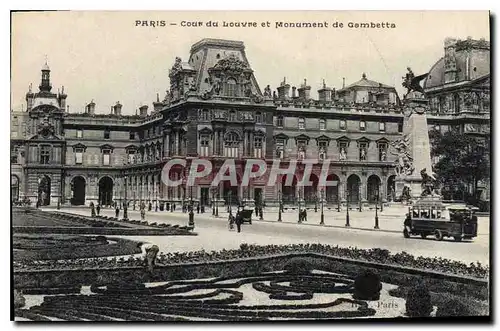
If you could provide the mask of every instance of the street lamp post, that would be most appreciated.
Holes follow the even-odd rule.
[[[128,213],[127,208],[128,210],[127,192],[127,175],[125,175],[124,178],[125,187],[124,196],[123,213],[123,218],[124,220],[128,220]]]
[[[362,194],[361,185],[359,188],[358,200],[359,202],[359,212],[363,211],[362,210]]]
[[[193,227],[194,229],[194,211],[193,196],[192,185],[190,188],[190,206],[189,217],[189,221],[188,225]]]
[[[347,204],[346,213],[346,222],[345,226],[348,227],[350,227],[349,209],[349,202],[350,204],[349,197],[349,193],[347,190],[346,195]]]
[[[380,205],[380,211],[383,212],[383,206],[384,202],[383,204],[384,199],[382,199],[382,203]],[[380,184],[379,191],[380,192],[382,192],[382,184]]]
[[[379,225],[378,212],[379,193],[379,192],[377,189],[376,196],[376,200],[375,217],[375,224],[374,229],[379,229]]]
[[[321,192],[321,210],[320,221],[320,225],[324,225],[324,190],[322,187]]]
[[[282,222],[282,203],[281,190],[279,190],[278,193],[279,206],[278,217],[278,222]]]
[[[212,189],[212,215],[215,216],[215,196],[216,190],[214,186]]]
[[[298,223],[301,223],[302,220],[301,215],[302,214],[301,211],[301,190],[299,186],[298,195]]]

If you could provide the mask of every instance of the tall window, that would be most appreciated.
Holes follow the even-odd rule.
[[[305,119],[302,117],[301,116],[298,120],[298,128],[301,129],[305,129]]]
[[[110,131],[109,129],[105,129],[104,132],[104,139],[110,139]]]
[[[224,156],[227,157],[231,157],[235,158],[238,157],[239,141],[238,136],[235,132],[230,132],[226,137],[225,143]]]
[[[81,129],[77,129],[76,133],[76,137],[78,138],[82,138],[83,136],[83,130]]]
[[[263,137],[254,137],[254,157],[257,158],[262,158]]]
[[[344,120],[340,120],[339,124],[340,130],[346,130],[346,121]]]
[[[135,157],[136,151],[134,150],[129,150],[128,153],[128,163],[130,164],[134,164],[135,162]]]
[[[366,161],[367,159],[367,143],[363,142],[359,144],[359,160],[362,161]]]
[[[384,122],[380,122],[379,125],[379,131],[384,132],[385,132],[385,124]]]
[[[364,121],[360,121],[359,124],[360,131],[365,131],[366,129],[366,122]]]
[[[379,161],[387,161],[387,151],[388,147],[387,143],[379,143],[378,146],[379,157]]]
[[[14,146],[12,150],[11,151],[11,163],[18,163],[18,146]]]
[[[135,140],[135,132],[130,132],[129,137],[130,140]]]
[[[76,148],[75,151],[75,164],[79,165],[83,164],[83,155],[84,149],[82,148]]]
[[[228,121],[232,121],[232,122],[236,121],[236,112],[234,111],[229,111]]]
[[[284,139],[276,139],[276,157],[280,159],[283,159],[284,157],[285,143]]]
[[[298,147],[297,154],[297,159],[300,160],[304,160],[306,156],[306,141],[302,140],[298,140],[297,143],[297,149]]]
[[[40,149],[40,163],[43,164],[49,164],[50,162],[51,147],[46,145],[42,145]]]
[[[454,100],[454,109],[455,113],[459,113],[460,111],[460,98],[458,94],[454,94],[453,96]]]
[[[204,121],[209,121],[210,119],[210,114],[208,109],[203,109],[201,115],[201,119]]]
[[[283,116],[281,115],[279,115],[276,120],[276,125],[277,127],[282,128],[283,126]]]
[[[231,78],[227,80],[227,91],[226,95],[229,96],[233,97],[237,96],[237,87],[236,80],[232,78]]]
[[[257,123],[262,123],[262,116],[261,112],[256,112],[255,117],[256,124]]]
[[[319,122],[319,129],[322,130],[326,130],[326,120],[324,119],[320,119]]]
[[[110,164],[110,157],[111,151],[109,150],[104,150],[102,151],[103,155],[103,165],[105,166],[109,166]]]
[[[205,156],[203,157],[209,156],[209,136],[207,135],[202,135],[200,138],[200,156]]]
[[[318,154],[319,160],[325,160],[327,157],[327,141],[318,141]]]

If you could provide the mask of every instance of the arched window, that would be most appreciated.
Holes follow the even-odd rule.
[[[236,121],[236,112],[234,111],[229,111],[228,121],[232,121],[232,122]]]
[[[225,140],[224,157],[231,157],[235,158],[238,157],[239,142],[239,138],[237,134],[234,132],[230,132],[226,135]]]
[[[237,83],[235,79],[231,78],[230,77],[227,81],[226,85],[227,87],[226,94],[227,96],[236,97],[237,95]]]

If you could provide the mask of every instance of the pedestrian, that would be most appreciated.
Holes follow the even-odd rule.
[[[99,203],[96,208],[97,214],[98,217],[100,214],[100,212],[101,208]]]
[[[145,209],[146,207],[144,202],[141,202],[140,209],[141,220],[144,221],[145,219]]]
[[[118,205],[116,205],[115,212],[115,216],[118,220],[119,217],[120,209]]]
[[[237,212],[236,217],[236,221],[235,219],[237,230],[237,232],[240,233],[241,231],[242,220],[242,216],[240,212]]]
[[[197,212],[199,215],[200,211],[200,206],[198,203],[197,208]]]
[[[91,217],[95,217],[96,216],[94,203],[92,201],[89,206],[90,206],[91,212]]]
[[[307,212],[306,208],[304,208],[303,213],[303,221],[307,222]]]
[[[141,243],[138,243],[137,247],[141,248],[141,250],[145,258],[144,262],[147,267],[148,272],[153,272],[153,270],[156,265],[156,259],[159,251],[159,247],[157,245],[144,243],[140,242]]]

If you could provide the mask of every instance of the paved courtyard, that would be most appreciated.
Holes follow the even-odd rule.
[[[479,217],[478,236],[472,241],[455,242],[449,240],[437,241],[433,238],[423,239],[416,237],[409,239],[405,239],[402,234],[402,224],[403,216],[398,215],[404,208],[393,207],[385,209],[379,216],[380,230],[374,230],[374,211],[350,211],[350,228],[344,227],[345,221],[345,212],[329,211],[325,212],[325,226],[319,225],[320,219],[320,212],[315,213],[314,210],[308,213],[308,221],[297,225],[297,212],[289,211],[282,213],[283,222],[276,222],[278,212],[264,211],[264,221],[254,220],[252,225],[244,224],[241,233],[228,230],[227,214],[223,208],[219,208],[219,217],[213,217],[210,208],[203,214],[195,214],[195,220],[197,236],[193,237],[163,237],[159,236],[131,237],[127,238],[150,242],[158,245],[161,251],[167,252],[204,250],[208,251],[237,248],[242,243],[265,245],[270,244],[317,243],[347,247],[351,246],[365,249],[377,247],[387,249],[394,253],[405,251],[410,254],[431,257],[440,257],[458,260],[468,263],[478,261],[482,264],[489,264],[489,217]],[[152,222],[186,225],[188,221],[188,214],[180,212],[157,211],[146,212],[146,220]],[[88,208],[64,208],[60,211],[87,215],[91,213]],[[114,211],[110,209],[101,209],[101,215],[114,216]],[[129,218],[140,219],[139,211],[130,210]]]

